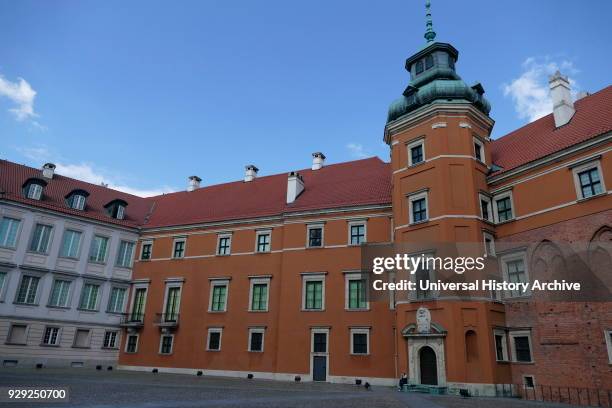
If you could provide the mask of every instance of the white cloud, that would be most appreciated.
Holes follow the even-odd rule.
[[[350,143],[346,145],[346,147],[354,158],[365,158],[370,156],[364,149],[363,145],[361,144],[354,143]]]
[[[110,188],[138,196],[148,197],[175,191],[167,186],[154,189],[141,189],[132,187],[111,176],[107,175],[104,171],[89,163],[82,162],[77,164],[54,162],[56,165],[56,173],[68,177],[99,185],[104,183]],[[52,161],[51,159],[54,155],[47,147],[43,146],[37,147],[24,147],[16,149],[25,157],[42,164],[45,161]]]
[[[511,97],[514,102],[515,109],[520,119],[526,119],[531,122],[552,112],[552,103],[549,96],[548,77],[558,70],[569,77],[570,84],[573,90],[577,89],[577,84],[573,77],[579,72],[574,66],[573,62],[568,60],[554,61],[549,57],[529,57],[522,64],[523,72],[518,78],[514,79],[508,84],[503,84],[502,88],[504,96]]]
[[[37,93],[25,79],[19,77],[16,82],[11,82],[0,75],[0,96],[7,98],[17,106],[8,110],[15,116],[18,121],[22,121],[27,119],[31,119],[38,116],[34,111],[34,100]]]

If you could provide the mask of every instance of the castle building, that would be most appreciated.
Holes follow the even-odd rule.
[[[504,395],[511,384],[532,388],[538,384],[612,389],[612,315],[609,301],[539,302],[531,296],[510,291],[466,299],[448,299],[429,292],[406,299],[370,300],[361,260],[364,246],[421,242],[476,243],[498,266],[507,281],[525,283],[551,268],[543,256],[563,252],[555,242],[581,242],[590,256],[586,262],[607,289],[611,287],[612,198],[606,184],[612,183],[612,86],[573,101],[568,80],[558,72],[549,79],[553,113],[495,140],[490,137],[494,123],[482,84],[468,85],[457,73],[458,51],[449,43],[436,42],[428,6],[425,46],[405,61],[411,79],[401,96],[390,105],[383,138],[390,148],[390,163],[373,158],[328,165],[322,152],[313,153],[311,168],[260,177],[256,165],[246,165],[244,180],[203,187],[199,177],[191,176],[187,190],[143,200],[91,186],[90,197],[98,196],[89,216],[22,197],[34,170],[4,162],[1,167],[3,224],[0,244],[10,239],[15,208],[41,213],[92,219],[84,238],[90,241],[102,222],[118,251],[121,240],[136,241],[133,271],[108,265],[93,272],[87,258],[77,262],[77,280],[103,274],[109,292],[114,282],[132,286],[121,320],[100,312],[99,317],[121,326],[119,368],[212,375],[308,381],[353,382],[358,378],[373,384],[394,385],[402,372],[407,372],[411,384],[443,388],[451,392],[466,388],[472,395]],[[1,250],[11,277],[2,287],[5,303],[0,305],[4,327],[0,339],[12,339],[10,327],[22,325],[21,293],[29,241],[18,240],[20,250]],[[116,198],[127,204],[129,222],[110,220],[104,205]],[[35,270],[49,280],[67,267],[53,254]],[[49,307],[35,306],[37,323],[51,317]],[[67,188],[50,191],[52,180],[46,188],[58,202],[69,193]],[[535,243],[535,247],[501,250],[514,242]],[[5,353],[26,353],[24,346],[4,345]],[[40,332],[33,333],[31,350],[39,350]],[[76,322],[91,317],[70,309]],[[428,270],[423,279],[436,280]]]

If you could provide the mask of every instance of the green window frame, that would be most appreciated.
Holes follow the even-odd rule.
[[[266,311],[268,308],[268,283],[252,283],[252,288],[251,311]]]
[[[323,306],[323,280],[310,280],[305,282],[305,301],[304,308],[308,310],[322,310]]]
[[[215,284],[212,290],[211,311],[218,312],[225,311],[227,302],[227,284]]]

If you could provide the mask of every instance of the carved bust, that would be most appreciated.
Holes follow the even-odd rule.
[[[416,313],[417,333],[429,333],[431,330],[431,315],[428,309],[424,307],[419,307]]]

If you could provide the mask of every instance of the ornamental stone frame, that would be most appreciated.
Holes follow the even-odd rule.
[[[421,348],[428,346],[433,350],[436,356],[437,374],[437,378],[438,386],[446,387],[445,353],[444,348],[444,339],[446,336],[446,331],[439,325],[435,323],[431,323],[431,330],[427,333],[419,333],[416,324],[413,323],[408,325],[402,330],[402,334],[407,340],[409,384],[417,385],[421,383],[420,360],[419,355]]]

